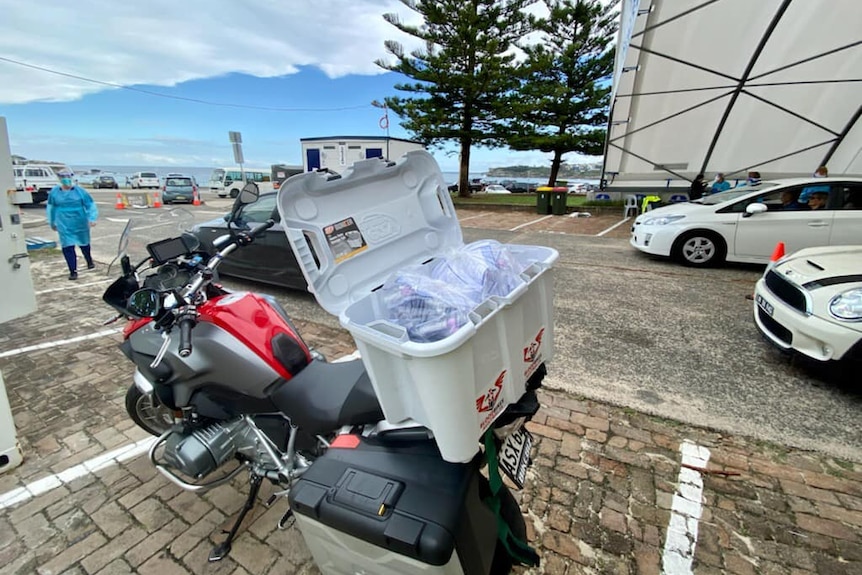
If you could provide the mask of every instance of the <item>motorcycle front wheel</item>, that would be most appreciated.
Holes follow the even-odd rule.
[[[125,401],[126,410],[136,425],[155,436],[159,436],[168,430],[173,423],[173,415],[170,409],[161,404],[156,396],[152,393],[143,393],[133,384],[129,388],[126,394]]]

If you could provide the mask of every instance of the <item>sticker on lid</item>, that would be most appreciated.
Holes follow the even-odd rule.
[[[323,231],[334,257],[335,262],[339,263],[352,257],[368,249],[367,243],[358,228],[353,218],[349,217],[339,222],[325,227]]]

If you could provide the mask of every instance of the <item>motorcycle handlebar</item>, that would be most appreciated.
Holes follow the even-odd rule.
[[[180,357],[186,357],[190,355],[192,351],[191,332],[196,324],[195,320],[190,317],[183,317],[179,322],[180,335],[179,346],[179,353]]]

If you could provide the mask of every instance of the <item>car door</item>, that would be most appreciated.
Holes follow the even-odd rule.
[[[833,222],[830,239],[830,245],[862,245],[862,182],[834,183],[830,192],[830,199],[834,200]]]
[[[277,193],[261,195],[257,202],[244,206],[237,218],[239,225],[253,228],[269,219],[273,219],[277,223],[262,235],[257,237],[253,243],[233,252],[223,263],[220,269],[226,274],[297,289],[305,289],[307,285],[287,240],[276,205]]]
[[[737,258],[744,260],[768,260],[778,242],[784,242],[786,252],[790,253],[803,248],[829,245],[834,211],[830,209],[815,210],[801,209],[784,209],[781,204],[780,195],[783,190],[798,195],[805,186],[783,186],[734,204],[734,211],[740,214],[736,229],[734,251]],[[765,204],[769,210],[763,213],[747,214],[744,209],[753,202],[759,202]]]

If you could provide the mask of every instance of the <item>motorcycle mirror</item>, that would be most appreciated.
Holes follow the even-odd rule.
[[[230,223],[234,222],[242,207],[242,206],[253,203],[259,198],[259,188],[254,182],[250,182],[245,185],[237,196],[228,219],[228,227],[230,227]]]
[[[151,288],[144,288],[133,293],[130,297],[127,305],[129,312],[138,317],[147,317],[152,318],[157,316],[162,309],[160,293],[156,290]]]
[[[242,189],[238,197],[239,203],[242,205],[253,203],[259,198],[259,189],[256,183],[252,182],[248,182]]]

